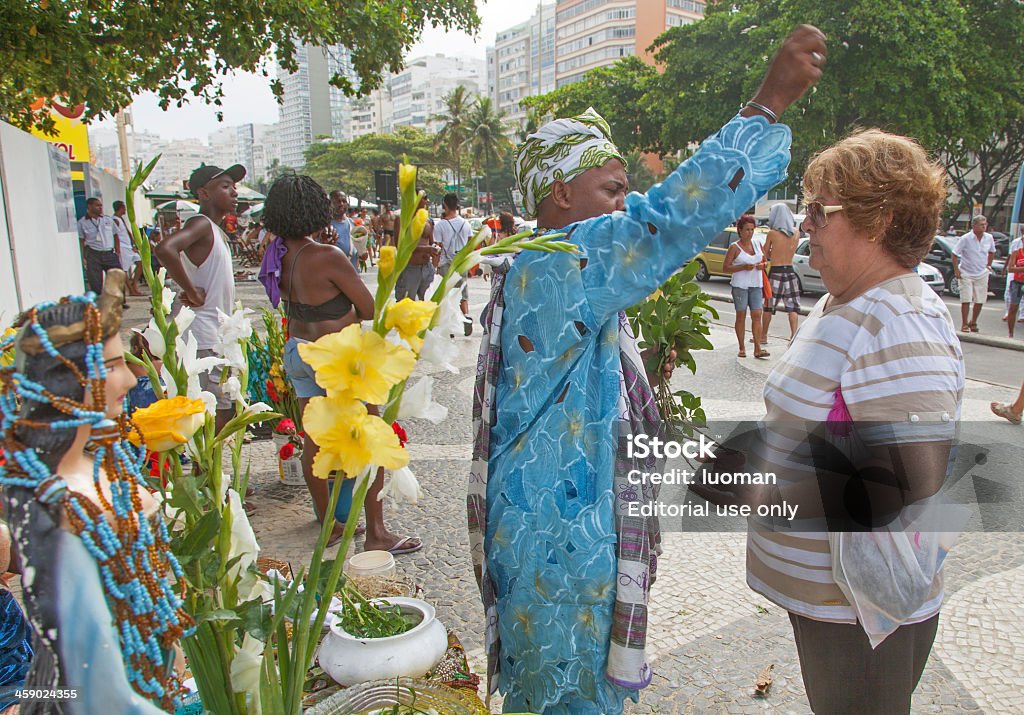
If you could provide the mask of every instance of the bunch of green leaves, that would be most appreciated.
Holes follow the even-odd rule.
[[[693,351],[714,349],[707,337],[710,333],[710,317],[717,319],[718,314],[694,280],[698,267],[694,261],[669,278],[650,298],[626,310],[628,320],[639,341],[639,347],[647,354],[645,367],[649,375],[658,374],[658,384],[653,386],[661,417],[670,430],[681,430],[687,435],[691,425],[703,425],[707,420],[699,397],[685,390],[673,391],[660,367],[672,359],[671,352],[675,351],[674,367],[685,366],[692,373],[697,372]]]
[[[367,600],[353,585],[347,584],[339,593],[343,604],[341,612],[341,625],[345,632],[358,638],[383,638],[401,634],[411,629],[417,622],[402,612],[400,607],[383,601],[377,602]]]

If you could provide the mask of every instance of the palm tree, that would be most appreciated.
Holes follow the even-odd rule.
[[[491,168],[500,162],[507,152],[512,149],[512,143],[507,135],[508,129],[505,120],[506,112],[502,110],[495,110],[492,100],[487,97],[478,97],[469,114],[468,121],[468,140],[472,153],[473,166],[478,169],[483,168],[486,179],[487,194],[491,195]]]
[[[431,121],[439,121],[444,122],[434,141],[435,149],[442,152],[453,163],[455,170],[456,189],[461,188],[461,168],[460,153],[468,137],[468,116],[470,112],[470,103],[464,85],[458,85],[442,98],[445,104],[445,110],[442,114],[431,117]]]

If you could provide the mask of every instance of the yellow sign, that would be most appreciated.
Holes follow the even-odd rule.
[[[54,100],[49,112],[55,123],[54,134],[47,134],[36,128],[31,129],[32,134],[44,140],[52,143],[66,153],[72,162],[90,162],[87,126],[83,120],[86,105],[82,104],[72,107],[67,107],[58,100]],[[43,105],[42,99],[33,104],[33,109],[40,110]]]

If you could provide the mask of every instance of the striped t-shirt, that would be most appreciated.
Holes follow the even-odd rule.
[[[961,347],[946,306],[916,274],[907,274],[878,285],[848,303],[825,308],[829,295],[819,301],[768,379],[764,389],[766,412],[761,456],[778,475],[780,485],[808,463],[805,443],[806,423],[825,423],[839,388],[864,442],[871,440],[869,423],[884,423],[890,439],[879,439],[880,444],[898,443],[948,440],[959,417],[965,380]],[[783,531],[752,518],[748,532],[747,585],[783,608],[809,618],[829,622],[856,623],[856,614],[832,578],[832,560],[827,532]],[[937,613],[942,601],[941,572],[926,603],[906,622],[919,622]]]

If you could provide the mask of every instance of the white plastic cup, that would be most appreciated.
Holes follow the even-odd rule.
[[[345,570],[351,576],[377,576],[390,577],[394,575],[396,570],[396,563],[394,557],[390,552],[381,550],[371,550],[355,554],[348,560]]]

